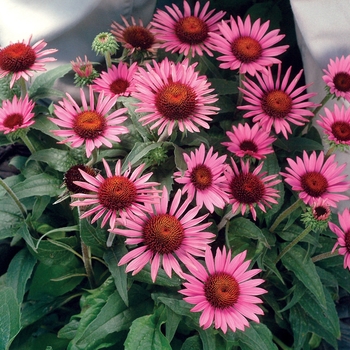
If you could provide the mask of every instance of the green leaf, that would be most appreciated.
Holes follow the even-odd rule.
[[[13,237],[17,232],[19,228],[23,222],[23,217],[18,207],[11,198],[5,197],[1,197],[0,206],[0,223],[1,221],[0,230],[0,240],[9,237]]]
[[[308,324],[305,313],[301,308],[301,307],[297,305],[296,307],[291,308],[289,315],[289,319],[290,323],[293,333],[293,338],[294,342],[293,347],[294,350],[299,350],[303,349],[304,344],[306,340],[309,329]]]
[[[317,273],[315,265],[307,255],[307,252],[301,247],[296,245],[291,249],[282,257],[282,261],[284,265],[288,270],[292,271],[295,275],[304,285],[315,297],[317,301],[324,310],[328,309],[327,308],[326,303],[326,299],[324,293],[322,283]]]
[[[55,136],[52,132],[52,130],[56,130],[60,128],[54,123],[50,120],[48,119],[48,115],[44,114],[41,114],[35,117],[35,124],[32,125],[31,128],[38,130],[56,140],[61,140],[62,138],[58,136]]]
[[[238,92],[238,81],[235,81],[223,79],[217,79],[213,78],[215,79],[209,79],[210,84],[211,82],[211,87],[215,89],[215,93],[219,95],[226,95],[237,94]]]
[[[41,197],[37,197],[35,202],[33,206],[32,212],[31,219],[33,222],[39,220],[47,206],[50,202],[50,196],[39,196]]]
[[[176,313],[168,307],[166,307],[166,338],[167,338],[169,342],[171,342],[175,334],[182,317]]]
[[[19,304],[22,303],[24,295],[26,291],[26,286],[27,282],[31,276],[35,265],[37,260],[33,256],[28,250],[24,248],[19,251],[14,257],[11,261],[7,271],[6,278],[6,285],[14,290]]]
[[[27,243],[28,247],[34,251],[36,250],[35,244],[33,239],[28,229],[28,227],[25,223],[17,230],[16,234],[23,238],[26,243]]]
[[[181,350],[202,350],[202,343],[199,336],[197,334],[186,339],[183,344],[181,348]]]
[[[106,242],[107,236],[106,231],[101,229],[99,226],[96,228],[89,223],[86,219],[81,219],[80,222],[80,232],[81,238],[86,245],[92,247],[99,247],[105,249],[106,247]]]
[[[20,308],[17,299],[15,291],[10,287],[3,287],[0,291],[0,348],[5,350],[9,349],[11,343],[15,337],[19,332],[21,328],[20,319]]]
[[[275,145],[287,151],[288,152],[302,152],[304,151],[322,150],[324,149],[322,144],[318,142],[311,139],[309,139],[305,137],[291,137],[287,140],[280,138],[275,141]]]

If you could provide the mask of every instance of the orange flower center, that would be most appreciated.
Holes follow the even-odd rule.
[[[199,44],[203,42],[207,39],[208,35],[208,26],[204,21],[197,17],[193,16],[183,18],[179,19],[175,26],[175,31],[176,35],[180,40],[181,42],[191,44]]]
[[[306,193],[313,197],[319,197],[324,193],[327,191],[328,186],[328,182],[324,175],[320,174],[319,172],[311,171],[313,172],[308,172],[301,176],[301,186]]]
[[[257,60],[261,57],[262,51],[262,47],[258,41],[248,36],[243,36],[235,39],[231,44],[231,48],[232,52],[237,59],[243,63],[249,63],[253,62]]]
[[[190,175],[190,179],[195,188],[199,190],[204,190],[211,186],[212,182],[212,174],[211,170],[206,166],[204,165],[197,165],[192,171]]]
[[[331,127],[332,133],[337,140],[345,142],[348,141],[350,141],[350,124],[349,122],[337,121],[338,122],[334,122]]]
[[[283,91],[279,90],[274,90],[265,94],[262,98],[262,108],[265,113],[271,117],[278,119],[283,119],[288,115],[292,108],[292,99],[288,94]]]
[[[178,249],[181,245],[183,241],[184,237],[184,230],[182,225],[179,220],[175,217],[171,215],[167,214],[159,214],[151,217],[149,219],[145,224],[143,228],[143,232],[144,244],[147,245],[152,252],[160,254],[167,254],[172,253]]]
[[[24,119],[22,114],[16,113],[14,113],[7,116],[6,117],[3,122],[3,126],[7,128],[11,129],[17,126],[18,127],[20,127],[23,123]]]
[[[158,110],[166,119],[173,120],[184,120],[191,116],[195,110],[196,106],[196,94],[194,90],[190,87],[184,84],[177,82],[170,82],[169,84],[160,89],[156,98],[155,104]]]
[[[0,68],[7,71],[14,73],[24,71],[31,68],[31,67],[35,62],[36,58],[36,54],[34,50],[28,45],[21,43],[16,43],[8,46],[0,50]]]
[[[265,193],[265,187],[263,182],[256,176],[251,173],[245,174],[240,174],[232,179],[230,186],[231,192],[234,198],[241,203],[250,204],[256,203],[260,201],[264,197]]]
[[[240,288],[238,283],[234,277],[227,273],[223,272],[217,272],[216,274],[210,275],[204,284],[204,289],[205,297],[212,307],[220,309],[225,309],[233,306],[237,303],[240,293]]]
[[[111,92],[117,95],[117,94],[121,94],[124,93],[129,86],[129,82],[127,80],[121,79],[116,79],[111,83],[109,87]]]
[[[256,152],[258,151],[258,147],[257,146],[253,141],[249,140],[244,140],[240,145],[240,149],[244,151],[249,151]]]
[[[68,190],[73,193],[87,193],[90,191],[75,184],[74,185],[74,181],[79,181],[86,182],[79,170],[80,169],[92,176],[95,177],[96,173],[94,169],[88,166],[87,166],[80,164],[79,165],[75,165],[70,168],[64,175],[64,182]]]
[[[98,137],[104,130],[106,126],[106,121],[104,117],[95,111],[84,111],[76,116],[74,123],[73,130],[81,137],[85,139],[94,139]]]
[[[137,195],[137,191],[135,186],[133,182],[127,178],[123,176],[116,176],[116,175],[106,179],[101,185],[98,192],[99,200],[101,204],[106,208],[110,210],[121,210],[126,209],[131,206],[134,202]]]
[[[335,88],[340,91],[345,92],[350,91],[350,74],[349,74],[346,72],[339,72],[334,76],[333,81]]]
[[[133,25],[135,26],[130,26],[126,28],[125,29],[123,33],[123,37],[126,43],[130,44],[133,47],[138,49],[145,50],[150,49],[154,43],[154,36],[148,29],[141,26]]]

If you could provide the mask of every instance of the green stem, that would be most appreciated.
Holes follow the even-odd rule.
[[[84,265],[87,275],[89,282],[90,288],[93,289],[97,286],[96,285],[92,265],[91,252],[91,248],[89,247],[81,240],[81,245],[83,260]]]
[[[286,218],[296,209],[301,205],[302,201],[301,199],[296,200],[291,206],[282,212],[277,218],[271,227],[269,231],[272,233],[282,221]]]
[[[5,183],[3,179],[0,178],[0,184],[14,201],[18,207],[21,212],[24,219],[26,219],[27,215],[27,213],[26,209],[22,204],[16,195],[9,186]]]
[[[328,252],[320,254],[316,256],[315,256],[311,259],[313,263],[314,262],[321,261],[321,260],[333,257],[339,255],[338,249],[333,252]]]
[[[291,350],[293,349],[289,347],[283,343],[280,339],[275,336],[273,336],[273,341],[283,350]]]
[[[235,214],[231,211],[225,215],[221,220],[217,227],[218,231],[219,232],[222,228],[226,226],[227,222],[228,222],[232,219],[231,218],[235,216]]]
[[[37,151],[36,150],[34,146],[26,134],[22,134],[24,135],[21,135],[21,139],[25,145],[26,145],[29,150],[31,154],[33,154]]]
[[[96,163],[98,156],[98,151],[95,147],[95,149],[93,149],[91,156],[92,156],[90,160],[86,163],[86,166],[91,167]]]
[[[331,154],[332,154],[336,148],[335,146],[331,146],[328,150],[326,154],[325,155],[326,160]]]
[[[329,100],[333,95],[329,93],[322,99],[322,100],[320,104],[320,106],[316,107],[313,112],[314,116],[316,116],[316,115],[323,107]]]
[[[27,87],[25,79],[22,76],[19,80],[19,83],[21,91],[21,97],[24,98],[26,96],[27,92]]]
[[[168,127],[166,127],[161,135],[160,134],[158,141],[157,139],[158,144],[159,142],[163,142],[169,137],[168,132]]]
[[[237,100],[236,106],[240,106],[242,104],[243,98],[243,93],[240,89],[239,92]],[[245,74],[239,74],[239,88],[243,88],[243,81],[245,81]]]
[[[111,56],[110,52],[106,52],[105,55],[105,60],[107,68],[110,68],[112,65]]]

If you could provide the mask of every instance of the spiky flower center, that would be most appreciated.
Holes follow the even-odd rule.
[[[310,172],[307,172],[303,175],[301,177],[301,186],[305,192],[309,195],[313,197],[319,197],[327,191],[328,187],[328,182],[324,175],[318,172],[314,171]]]
[[[350,253],[350,231],[346,232],[345,233],[345,238],[344,236],[345,242],[345,246],[347,250],[348,253]]]
[[[340,91],[345,92],[350,91],[350,74],[349,74],[346,72],[340,72],[334,75],[333,81],[335,88]]]
[[[125,92],[129,86],[130,85],[128,81],[124,79],[116,79],[111,83],[109,87],[111,92],[117,95],[117,94],[121,94]]]
[[[251,204],[259,202],[263,198],[265,194],[265,186],[261,179],[255,175],[251,173],[244,174],[242,173],[232,179],[230,186],[231,192],[233,196],[238,202],[247,204]]]
[[[262,101],[261,105],[264,112],[268,115],[273,118],[280,119],[284,119],[290,112],[292,108],[292,99],[288,94],[281,90],[274,90],[269,92],[268,92],[262,97]]]
[[[196,93],[191,87],[179,82],[171,82],[165,86],[157,93],[155,104],[158,110],[166,119],[171,120],[184,120],[191,116],[194,112],[196,107]]]
[[[73,129],[79,136],[85,139],[94,139],[98,137],[105,129],[106,125],[106,120],[102,115],[95,111],[83,111],[82,113],[78,114],[75,118],[74,122]]]
[[[262,47],[258,41],[248,36],[243,36],[235,39],[231,44],[231,49],[233,54],[237,59],[243,63],[250,63],[255,61],[261,57],[262,51]]]
[[[35,63],[36,59],[36,54],[32,47],[23,43],[16,43],[8,46],[0,50],[0,68],[3,70],[8,71],[13,73],[20,72],[24,71],[31,68],[31,66]]]
[[[205,41],[208,37],[208,27],[205,21],[197,17],[193,16],[183,18],[179,19],[175,26],[175,33],[181,42],[189,44],[199,44]]]
[[[148,29],[141,26],[133,25],[135,26],[130,26],[126,28],[125,29],[123,33],[123,37],[126,43],[130,44],[133,48],[144,50],[150,49],[154,43],[154,36]]]
[[[98,192],[99,201],[104,207],[110,210],[121,210],[129,208],[135,201],[137,195],[137,191],[134,183],[126,177],[122,176],[115,175],[106,179],[101,185]]]
[[[338,122],[334,122],[331,127],[332,133],[337,140],[345,142],[350,141],[350,123],[348,122],[340,121],[336,121]]]
[[[258,148],[254,141],[250,140],[245,140],[240,143],[240,149],[244,151],[258,152]]]
[[[225,272],[218,272],[210,275],[204,284],[204,290],[205,296],[210,305],[215,308],[221,309],[225,309],[233,306],[237,303],[240,293],[240,288],[238,283],[236,279],[231,275]]]
[[[68,190],[73,193],[87,193],[90,191],[81,187],[75,184],[74,181],[79,181],[86,182],[79,170],[80,169],[87,173],[88,174],[94,177],[96,176],[96,173],[94,169],[88,166],[82,164],[78,164],[71,167],[64,175],[64,182]]]
[[[183,241],[184,237],[184,230],[182,225],[179,220],[175,217],[171,215],[167,214],[159,214],[150,217],[143,227],[143,233],[144,243],[153,253],[164,254],[168,254],[172,253],[178,249],[181,245]]]
[[[211,170],[205,165],[201,164],[196,166],[195,166],[191,172],[190,177],[190,179],[195,188],[199,190],[204,190],[211,186],[213,177],[212,174]]]
[[[3,126],[7,128],[11,129],[15,127],[20,127],[23,123],[24,119],[22,114],[18,113],[14,113],[7,116],[6,117],[3,122]]]
[[[329,206],[323,205],[318,205],[313,208],[312,212],[314,219],[318,220],[319,221],[323,221],[328,219],[331,213]]]

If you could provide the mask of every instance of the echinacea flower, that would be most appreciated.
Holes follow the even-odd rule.
[[[107,72],[103,71],[99,78],[95,79],[92,86],[95,91],[100,92],[104,92],[106,96],[112,97],[117,96],[129,96],[134,90],[134,76],[138,68],[137,62],[135,62],[129,66],[123,62],[119,62],[118,65],[113,65],[112,67],[108,68]]]
[[[349,196],[341,194],[350,188],[350,181],[344,181],[347,176],[346,174],[341,174],[347,164],[343,164],[338,167],[338,164],[335,160],[335,153],[326,159],[323,151],[317,156],[315,150],[309,157],[305,150],[303,153],[303,158],[297,157],[295,162],[292,158],[287,158],[288,165],[290,166],[285,168],[286,172],[280,172],[285,178],[285,182],[291,186],[293,191],[299,191],[299,198],[302,199],[305,204],[311,205],[316,199],[320,198],[327,199],[328,204],[333,207],[336,207],[338,201],[347,200]]]
[[[97,78],[99,74],[98,73],[93,67],[92,63],[88,60],[86,54],[84,62],[80,57],[76,57],[76,61],[71,61],[72,68],[75,73],[74,82],[76,86],[78,86],[82,87],[88,84],[91,84],[95,78]]]
[[[340,222],[340,227],[333,223],[329,221],[329,228],[336,234],[338,238],[336,243],[333,248],[332,253],[339,245],[340,247],[338,251],[340,255],[344,255],[344,262],[343,264],[344,268],[350,269],[350,209],[348,208],[343,211],[343,213],[338,213],[339,224]]]
[[[211,213],[214,211],[214,207],[223,208],[228,201],[228,195],[222,188],[222,184],[225,180],[224,174],[226,155],[218,157],[218,153],[213,153],[213,148],[212,146],[206,154],[203,142],[195,152],[190,152],[190,155],[184,154],[184,159],[187,165],[187,170],[183,173],[180,171],[174,173],[174,178],[177,183],[184,184],[182,190],[182,194],[187,192],[189,200],[191,200],[195,197],[197,206],[201,207],[205,206]]]
[[[325,74],[322,78],[326,84],[326,86],[329,91],[329,93],[333,94],[336,98],[342,97],[348,101],[350,101],[350,55],[344,57],[343,55],[340,59],[338,56],[335,60],[330,59],[330,63],[328,65],[328,70],[325,69],[323,70]]]
[[[117,41],[123,45],[128,51],[130,55],[137,51],[145,51],[154,54],[156,50],[159,46],[159,43],[152,31],[152,24],[150,23],[145,27],[141,19],[137,23],[135,19],[131,15],[131,25],[124,16],[121,16],[123,22],[125,26],[114,21],[111,26],[112,27],[111,32],[115,37]]]
[[[124,126],[119,126],[128,118],[124,115],[127,111],[126,107],[110,112],[117,100],[118,96],[113,97],[105,96],[103,92],[99,94],[96,105],[95,104],[92,86],[90,84],[89,89],[89,104],[86,98],[83,89],[80,89],[80,96],[82,103],[82,108],[77,104],[70,94],[66,93],[67,97],[57,103],[60,105],[55,105],[54,112],[57,118],[48,118],[55,124],[66,129],[60,130],[52,130],[52,134],[65,138],[61,143],[70,143],[73,148],[79,147],[85,143],[87,157],[91,156],[93,150],[100,147],[104,144],[107,147],[112,148],[111,141],[120,142],[119,134],[124,134],[128,133],[128,129]]]
[[[226,134],[230,140],[229,142],[222,142],[222,145],[226,146],[230,152],[234,153],[236,156],[241,158],[248,157],[254,158],[259,160],[267,157],[266,155],[274,152],[272,145],[276,139],[263,129],[259,123],[255,123],[252,127],[247,123],[243,124],[239,123],[238,126],[232,125],[232,132],[227,130]]]
[[[241,172],[238,168],[233,159],[231,159],[233,170],[228,166],[225,173],[229,194],[229,203],[232,204],[232,213],[236,213],[240,209],[243,216],[247,210],[250,210],[254,221],[256,218],[256,213],[255,206],[257,206],[264,212],[266,212],[265,206],[271,208],[270,203],[278,204],[275,198],[279,198],[278,190],[272,187],[281,182],[281,180],[276,178],[279,174],[267,175],[267,171],[261,172],[264,163],[262,162],[250,172],[250,161],[245,162],[241,159],[240,163],[241,167]]]
[[[301,221],[304,223],[305,227],[310,227],[314,232],[320,231],[320,232],[324,230],[328,227],[328,223],[331,218],[331,210],[327,200],[322,198],[317,198],[311,205],[306,207],[306,211],[301,214]]]
[[[281,82],[281,65],[278,65],[278,70],[276,80],[274,83],[273,75],[270,67],[255,76],[259,84],[247,78],[243,82],[244,88],[240,89],[243,93],[244,99],[249,104],[241,106],[237,106],[238,109],[249,111],[244,114],[244,118],[253,117],[253,123],[260,122],[261,126],[269,133],[274,126],[276,134],[282,133],[287,140],[288,134],[292,133],[290,123],[300,126],[304,124],[310,120],[304,117],[312,117],[314,113],[307,108],[314,108],[319,105],[307,100],[317,94],[313,92],[309,93],[302,93],[311,85],[307,85],[296,88],[296,85],[302,76],[303,70],[298,73],[292,81],[288,84],[290,77],[292,67],[289,67]]]
[[[43,50],[47,44],[44,40],[40,40],[33,45],[30,44],[31,36],[27,41],[23,40],[22,42],[12,43],[5,47],[0,48],[0,79],[12,73],[10,84],[10,88],[12,88],[15,82],[21,78],[28,81],[29,77],[33,76],[33,71],[45,71],[45,63],[55,61],[56,59],[52,57],[43,57],[54,53],[58,51],[54,49]]]
[[[198,125],[204,128],[209,129],[208,121],[211,121],[210,115],[217,114],[219,108],[211,105],[217,101],[217,94],[211,94],[212,90],[206,76],[201,76],[195,71],[196,63],[189,65],[189,61],[186,59],[182,62],[177,63],[171,62],[166,58],[159,63],[153,60],[153,68],[150,64],[146,64],[146,70],[139,67],[139,74],[136,75],[135,80],[136,90],[133,96],[138,99],[136,112],[141,113],[147,113],[138,120],[144,125],[153,124],[150,128],[151,130],[158,127],[158,136],[162,133],[167,126],[167,135],[171,135],[175,126],[178,125],[180,131],[199,132]]]
[[[201,223],[208,215],[196,217],[200,209],[198,206],[188,210],[189,200],[181,204],[181,190],[177,191],[168,210],[169,200],[169,194],[164,186],[161,198],[159,203],[154,204],[154,210],[139,216],[136,216],[131,220],[127,218],[124,224],[125,228],[116,227],[110,231],[127,237],[125,243],[129,245],[139,245],[129,252],[119,261],[118,265],[128,264],[126,268],[126,272],[134,271],[131,273],[135,276],[149,261],[151,264],[151,278],[155,283],[159,268],[162,265],[166,273],[170,278],[173,269],[181,278],[183,271],[178,261],[186,261],[189,256],[203,257],[208,244],[214,240],[215,236],[213,233],[204,231],[211,223]]]
[[[120,160],[117,161],[114,174],[112,172],[107,162],[103,158],[102,160],[107,177],[106,178],[99,174],[92,176],[81,169],[80,172],[85,181],[73,181],[74,184],[83,188],[89,191],[89,193],[82,193],[72,194],[72,198],[79,199],[71,203],[71,206],[78,207],[84,207],[93,205],[93,208],[89,209],[82,214],[80,218],[88,217],[94,215],[91,221],[93,223],[103,216],[101,227],[105,226],[108,220],[110,220],[110,227],[114,227],[118,216],[124,220],[129,215],[140,214],[147,209],[144,204],[147,203],[152,203],[158,200],[156,195],[160,192],[151,187],[159,185],[155,182],[147,182],[152,175],[152,172],[141,176],[145,164],[141,164],[132,172],[130,167],[122,174],[122,165]]]
[[[337,104],[334,104],[334,108],[333,112],[326,108],[325,109],[326,116],[320,116],[321,120],[317,120],[317,123],[322,127],[325,134],[328,135],[328,139],[332,145],[339,145],[350,146],[350,109],[346,109],[343,104],[340,109]]]
[[[23,99],[17,98],[16,94],[12,100],[4,100],[0,109],[0,130],[5,134],[16,131],[16,130],[29,127],[35,123],[33,110],[35,105],[33,101],[29,100],[28,94],[27,93]]]
[[[219,25],[220,34],[212,33],[211,34],[216,50],[224,55],[218,57],[217,59],[222,62],[219,67],[224,69],[239,70],[240,74],[248,73],[253,76],[259,71],[266,67],[276,63],[282,62],[275,57],[285,52],[289,46],[288,45],[272,46],[284,39],[284,35],[278,34],[280,29],[277,29],[267,32],[269,25],[269,21],[262,24],[259,18],[252,25],[249,14],[244,21],[238,16],[236,21],[231,15],[228,22],[222,20]]]
[[[213,40],[209,34],[218,31],[218,21],[224,16],[225,12],[221,11],[214,14],[215,10],[211,10],[207,13],[210,2],[207,2],[200,12],[200,3],[198,0],[194,6],[193,15],[190,6],[187,1],[183,1],[184,10],[183,14],[180,10],[177,5],[165,6],[167,12],[162,10],[158,9],[153,18],[152,24],[155,28],[154,32],[158,39],[164,43],[160,45],[165,51],[178,52],[187,56],[190,54],[193,58],[196,55],[202,56],[204,50],[209,56],[213,56],[212,51],[210,51],[215,49],[212,42]]]
[[[202,312],[199,320],[200,326],[204,329],[208,328],[213,324],[216,329],[221,329],[225,334],[229,327],[234,333],[237,329],[243,331],[245,328],[250,326],[248,319],[252,320],[259,323],[260,321],[257,315],[264,315],[263,310],[256,304],[263,303],[257,296],[267,293],[265,289],[257,287],[265,281],[259,278],[252,279],[252,277],[258,274],[262,270],[258,269],[248,270],[251,260],[245,261],[247,250],[238,254],[232,259],[230,249],[226,254],[226,248],[223,246],[222,252],[218,247],[214,258],[211,249],[207,249],[205,255],[205,267],[198,261],[194,260],[186,265],[191,274],[183,274],[186,281],[182,285],[186,288],[179,291],[181,294],[185,295],[184,299],[187,303],[196,305],[190,310],[193,312]]]
[[[92,48],[96,53],[98,55],[114,55],[119,47],[115,37],[112,34],[108,32],[102,32],[97,35],[94,39],[92,43]]]

